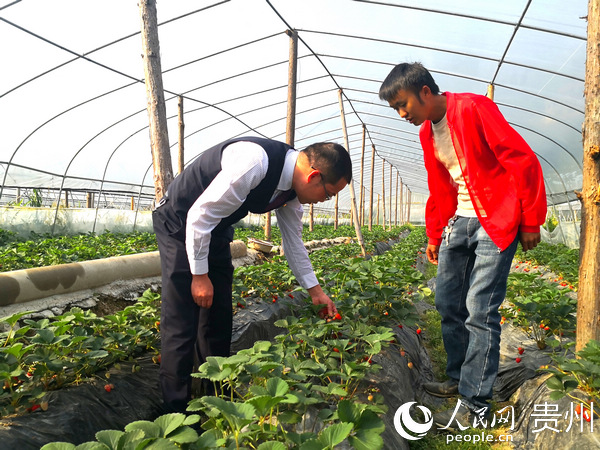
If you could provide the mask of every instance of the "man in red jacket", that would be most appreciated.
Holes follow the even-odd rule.
[[[429,196],[426,207],[426,230],[429,241],[426,253],[430,262],[438,266],[436,285],[436,307],[442,316],[442,334],[448,358],[446,372],[449,379],[442,383],[424,383],[424,389],[431,394],[442,397],[461,396],[456,408],[434,415],[435,424],[443,428],[454,429],[472,425],[475,418],[489,418],[488,402],[492,397],[494,383],[498,370],[501,327],[498,309],[505,297],[507,278],[518,241],[525,251],[532,249],[540,242],[540,225],[544,223],[546,215],[546,198],[542,171],[538,159],[525,141],[507,122],[493,101],[484,96],[467,93],[441,93],[430,72],[419,63],[403,63],[394,67],[381,86],[379,94],[403,118],[421,129],[419,133],[428,175]]]

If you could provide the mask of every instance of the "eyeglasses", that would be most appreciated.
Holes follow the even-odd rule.
[[[320,177],[321,179],[321,183],[323,187],[325,195],[325,200],[327,201],[331,199],[332,197],[333,196],[329,194],[325,186],[325,182],[323,176],[321,172],[319,172]],[[311,166],[311,169],[316,170],[313,166]]]

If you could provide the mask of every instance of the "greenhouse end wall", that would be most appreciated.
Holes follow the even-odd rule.
[[[70,235],[95,231],[98,235],[106,231],[128,233],[134,231],[153,232],[151,211],[138,211],[110,209],[68,209],[60,208],[57,213],[55,208],[0,207],[0,229],[11,231],[23,237],[28,237],[31,232],[42,234],[51,233],[58,235]]]

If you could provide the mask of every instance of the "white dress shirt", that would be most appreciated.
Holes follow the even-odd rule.
[[[211,232],[223,218],[228,217],[241,206],[249,194],[266,176],[269,161],[265,150],[259,145],[253,142],[241,141],[229,145],[222,151],[221,170],[188,211],[186,233],[186,249],[192,274],[198,275],[208,273],[208,257]],[[294,198],[275,211],[282,238],[282,243],[289,266],[302,287],[307,289],[317,285],[318,283],[302,239],[302,223],[303,209],[298,199]],[[286,155],[281,177],[271,200],[284,191],[291,189],[293,172],[299,152],[295,150],[289,150]]]

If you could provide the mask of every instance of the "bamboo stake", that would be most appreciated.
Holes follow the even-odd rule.
[[[349,153],[350,151],[344,110],[343,103],[343,93],[341,89],[338,92],[338,96],[340,108],[340,112],[342,124],[342,127],[344,138],[345,147]],[[358,242],[360,246],[363,257],[366,257],[366,251],[363,238],[361,229],[358,221],[359,220],[354,220],[355,231]],[[355,219],[356,219],[357,213],[355,195],[353,183],[353,178],[349,184],[348,188],[349,188],[351,207],[351,213]]]

